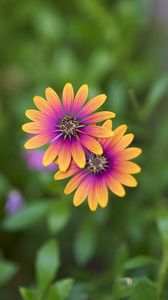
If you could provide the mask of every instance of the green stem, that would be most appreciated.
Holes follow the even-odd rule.
[[[140,107],[139,108],[139,104],[135,93],[133,89],[129,89],[128,92],[130,100],[134,109],[134,110],[138,112]]]
[[[158,277],[158,293],[160,300],[163,292],[163,291],[167,275],[168,267],[168,251],[165,251],[164,249],[163,256],[159,272]]]

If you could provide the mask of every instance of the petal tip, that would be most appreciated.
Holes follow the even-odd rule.
[[[27,149],[25,150],[32,149],[32,147],[30,147],[28,143],[30,141],[28,141],[24,144],[24,148]]]
[[[73,200],[73,205],[76,207],[80,205],[77,203],[77,202]]]
[[[64,87],[65,89],[65,87],[69,87],[73,88],[72,84],[69,82],[67,82]]]
[[[21,127],[24,132],[25,130],[24,129],[25,125],[24,123]]]
[[[68,168],[68,166],[63,166],[65,165],[61,166],[63,165],[59,165],[59,168],[61,172],[65,172]]]
[[[97,208],[96,206],[96,208],[90,207],[89,208],[92,212],[96,212]]]
[[[59,172],[58,174],[59,170],[58,172],[54,174],[54,180],[58,180],[59,178]]]
[[[69,193],[70,195],[70,191],[65,187],[64,192],[64,194],[68,195]]]

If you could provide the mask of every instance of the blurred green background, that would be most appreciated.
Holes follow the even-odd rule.
[[[163,5],[167,2],[143,0],[130,0],[40,1],[0,0],[0,56],[1,60],[0,79],[0,213],[1,220],[0,235],[0,300],[62,300],[66,298],[72,300],[102,300],[119,299],[142,300],[168,299],[168,204],[167,200],[168,162],[167,158],[168,148],[168,84],[167,43],[168,36],[166,31],[168,11]],[[76,90],[84,83],[88,83],[90,97],[99,93],[107,93],[108,99],[104,108],[116,112],[117,116],[113,126],[124,123],[129,124],[129,132],[135,133],[134,145],[139,145],[143,150],[143,155],[136,161],[142,166],[143,172],[137,176],[140,185],[135,189],[128,189],[125,199],[120,199],[111,194],[108,207],[104,209],[99,208],[95,213],[90,212],[86,203],[77,209],[72,206],[72,195],[63,196],[64,183],[53,181],[54,170],[43,170],[33,169],[25,155],[23,146],[26,136],[21,130],[21,125],[26,121],[24,110],[33,107],[32,99],[34,95],[44,96],[45,87],[51,86],[60,94],[65,83],[70,81]],[[10,209],[9,200],[13,201],[18,197],[23,207],[14,214]],[[125,277],[130,277],[133,281],[132,285],[127,284]],[[43,293],[49,283],[50,295]],[[51,285],[57,278],[56,287]]]

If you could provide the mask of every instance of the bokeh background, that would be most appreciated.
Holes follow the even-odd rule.
[[[0,7],[0,118],[0,216],[1,220],[0,233],[0,300],[48,300],[62,300],[66,298],[72,300],[102,300],[119,299],[142,300],[168,299],[168,205],[167,201],[168,181],[168,65],[168,8],[167,1],[134,0],[36,1],[0,0]],[[129,124],[129,132],[135,133],[134,145],[140,146],[143,150],[141,157],[136,160],[142,167],[142,173],[136,176],[140,184],[134,189],[127,188],[127,196],[122,200],[111,194],[109,204],[105,210],[100,208],[94,213],[90,212],[86,203],[77,209],[72,206],[72,195],[63,196],[64,183],[54,181],[53,175],[57,168],[54,164],[48,169],[43,169],[41,162],[42,153],[33,151],[26,154],[23,145],[27,137],[21,130],[21,125],[26,121],[24,110],[33,107],[32,99],[34,95],[44,96],[45,87],[51,86],[60,94],[65,83],[70,81],[76,90],[84,83],[88,83],[90,97],[99,93],[107,93],[108,99],[104,108],[116,112],[117,116],[113,127],[123,123]],[[42,284],[45,289],[45,277],[51,277],[49,283],[66,278],[74,278],[74,284],[70,280],[53,296],[41,295],[37,286],[39,280],[37,273],[44,274]],[[129,285],[124,277],[130,277],[134,283]],[[48,275],[52,266],[56,265],[53,274]],[[19,292],[19,286],[27,288]]]

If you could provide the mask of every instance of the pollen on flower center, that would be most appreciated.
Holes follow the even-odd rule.
[[[90,172],[95,173],[93,174],[98,173],[104,171],[105,171],[108,165],[108,161],[106,157],[103,154],[102,156],[98,155],[93,155],[89,157],[87,162],[87,166]]]
[[[59,127],[60,127],[60,131],[66,136],[64,137],[70,136],[68,137],[75,136],[76,136],[77,133],[76,132],[78,128],[79,127],[80,127],[78,122],[73,118],[68,116],[66,116],[62,121]]]

